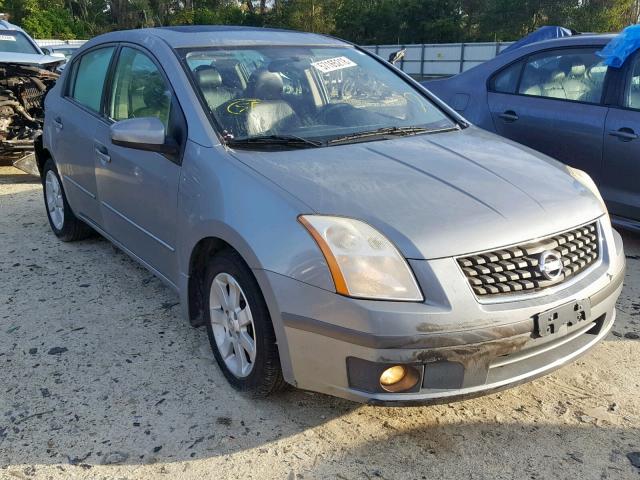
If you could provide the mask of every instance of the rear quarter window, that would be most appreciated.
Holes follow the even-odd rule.
[[[516,91],[519,78],[522,67],[523,61],[519,61],[501,70],[491,78],[490,85],[490,90],[495,92],[502,93],[514,94]]]

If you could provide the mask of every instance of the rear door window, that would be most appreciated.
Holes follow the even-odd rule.
[[[602,58],[595,56],[595,48],[566,49],[549,51],[530,56],[525,64],[520,83],[518,93],[525,95],[597,104],[601,103],[607,69]]]
[[[106,47],[87,52],[75,62],[74,66],[72,86],[70,96],[82,105],[96,112],[100,112],[101,101],[105,82],[110,63],[115,47]]]

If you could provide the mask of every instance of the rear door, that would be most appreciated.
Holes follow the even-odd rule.
[[[132,253],[172,283],[176,282],[177,272],[176,247],[176,221],[179,183],[181,169],[180,158],[174,158],[155,152],[135,149],[112,144],[110,136],[110,125],[114,122],[131,118],[155,117],[160,119],[165,126],[167,133],[182,146],[186,140],[186,122],[168,79],[158,63],[149,52],[133,45],[125,45],[120,49],[105,103],[105,112],[110,124],[101,124],[95,132],[93,161],[95,165],[98,192],[106,231]]]
[[[85,217],[101,226],[100,208],[97,197],[97,188],[94,169],[94,152],[93,139],[97,126],[106,121],[101,115],[101,105],[106,76],[115,50],[114,45],[97,47],[84,53],[69,66],[71,70],[64,87],[62,96],[51,103],[47,115],[53,117],[53,131],[51,137],[52,154],[58,167],[68,200],[75,213]]]
[[[572,166],[585,170],[596,179],[601,178],[602,148],[602,137],[608,108],[602,102],[607,68],[595,54],[598,47],[551,49],[550,50],[530,55],[500,71],[489,81],[488,103],[496,130],[499,134],[535,149]]]
[[[640,53],[630,60],[626,76],[621,76],[621,96],[617,106],[612,106],[607,117],[605,128],[603,159],[603,173],[600,187],[611,213],[618,216],[634,220],[640,221]]]

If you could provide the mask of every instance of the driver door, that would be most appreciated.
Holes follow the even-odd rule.
[[[131,118],[153,117],[160,118],[168,134],[183,144],[186,139],[185,121],[166,76],[157,62],[144,50],[124,45],[119,53],[106,103],[107,115],[112,123],[100,125],[96,133],[94,145],[96,180],[105,229],[114,239],[171,283],[175,284],[177,276],[176,235],[177,198],[180,174],[180,158],[175,158],[156,152],[146,151],[115,145],[111,142],[110,125],[114,122]]]

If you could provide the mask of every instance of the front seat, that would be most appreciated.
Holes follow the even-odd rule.
[[[232,99],[234,96],[230,90],[224,86],[221,75],[217,69],[212,66],[205,65],[197,67],[194,71],[195,78],[210,109],[214,110],[224,103]]]
[[[246,133],[251,136],[262,135],[280,126],[287,126],[296,123],[298,119],[293,109],[283,98],[284,85],[282,76],[278,73],[262,69],[254,72],[249,79],[246,96],[259,101],[253,103],[252,108],[247,112],[246,121]]]

